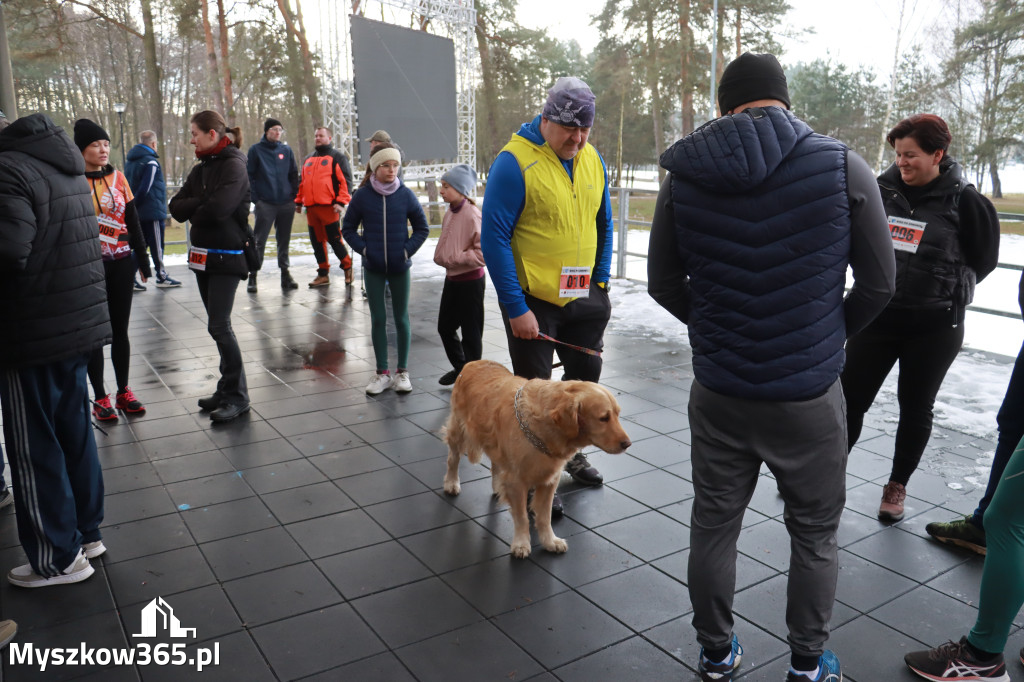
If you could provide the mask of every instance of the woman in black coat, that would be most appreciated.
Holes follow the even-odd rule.
[[[886,308],[867,328],[847,339],[846,364],[841,378],[847,402],[848,440],[851,450],[860,435],[864,416],[893,365],[899,362],[898,401],[900,409],[891,475],[883,490],[878,516],[887,522],[903,519],[907,482],[918,466],[931,434],[935,398],[947,372],[963,345],[965,310],[972,299],[975,287],[997,265],[1000,224],[993,205],[965,179],[961,166],[946,154],[952,138],[945,122],[934,114],[917,114],[899,122],[886,137],[896,153],[896,162],[877,179],[890,226],[896,259],[896,293]]]
[[[213,395],[199,400],[199,408],[210,411],[211,420],[219,422],[229,421],[249,410],[249,400],[241,353],[231,326],[230,318],[237,287],[249,274],[243,251],[247,236],[246,227],[249,212],[250,194],[246,156],[240,151],[241,133],[239,128],[228,128],[222,116],[215,111],[202,111],[191,118],[191,137],[199,163],[193,168],[181,190],[170,200],[169,209],[174,218],[180,222],[191,221],[190,235],[189,266],[195,273],[200,293],[208,315],[208,329],[219,350],[221,378]]]

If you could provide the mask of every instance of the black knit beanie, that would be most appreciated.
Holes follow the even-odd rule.
[[[100,126],[91,120],[83,118],[76,121],[74,125],[74,141],[77,147],[82,151],[91,144],[98,140],[104,140],[111,141],[108,133]]]
[[[728,64],[723,73],[718,90],[718,100],[720,112],[724,115],[738,106],[753,101],[765,99],[773,99],[781,101],[789,108],[790,102],[786,77],[780,64],[773,54],[757,54],[748,52],[743,54]]]
[[[271,128],[277,126],[281,126],[283,129],[283,124],[279,120],[272,118],[267,118],[264,124],[264,132],[266,133]]]

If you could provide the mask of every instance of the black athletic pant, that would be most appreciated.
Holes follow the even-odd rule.
[[[242,355],[231,325],[231,314],[235,296],[240,280],[238,276],[226,274],[212,274],[202,271],[194,271],[201,297],[208,314],[208,331],[211,337],[216,343],[220,356],[220,376],[215,394],[224,402],[233,405],[249,405],[246,378],[244,372]]]
[[[607,291],[592,282],[588,298],[579,298],[561,307],[527,295],[526,303],[537,319],[540,332],[566,343],[599,351],[603,349],[603,334],[610,318],[611,306]],[[564,379],[597,382],[600,378],[602,361],[600,357],[573,350],[542,340],[530,340],[515,338],[512,332],[507,311],[502,305],[501,309],[509,345],[509,351],[515,375],[530,379],[535,378],[550,379],[554,350],[563,364]]]
[[[931,434],[934,402],[946,373],[962,347],[964,335],[963,323],[953,327],[953,311],[949,309],[931,310],[887,309],[864,330],[848,339],[846,347],[846,363],[841,379],[847,403],[849,449],[857,442],[862,429],[864,416],[894,364],[899,363],[899,373],[897,395],[900,411],[890,480],[906,485],[919,463]]]
[[[111,356],[118,392],[127,387],[129,370],[130,348],[128,329],[133,298],[136,268],[134,260],[131,256],[111,261],[104,261],[106,294],[112,331]],[[107,396],[104,385],[104,349],[100,347],[92,352],[88,364],[88,374],[96,400]]]
[[[454,369],[458,372],[468,362],[479,360],[482,355],[482,336],[484,324],[484,296],[486,277],[482,276],[472,280],[458,281],[446,278],[444,283],[438,316],[437,331],[440,336],[447,356]],[[458,333],[460,327],[462,332],[461,342]]]

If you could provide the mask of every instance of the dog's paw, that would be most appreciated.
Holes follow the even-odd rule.
[[[551,541],[544,544],[545,551],[546,550],[553,553],[565,553],[568,548],[567,542],[563,538],[554,537]]]
[[[513,542],[511,546],[511,552],[514,557],[522,559],[528,558],[531,552],[531,546],[529,542]]]
[[[461,490],[461,486],[459,481],[450,481],[446,480],[444,483],[444,491],[447,495],[452,496],[456,496],[460,494]]]

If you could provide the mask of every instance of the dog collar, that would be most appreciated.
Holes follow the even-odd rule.
[[[521,416],[519,407],[520,397],[527,383],[523,383],[517,391],[514,398],[514,409],[518,424],[528,441],[536,448],[548,456],[552,456],[552,454],[543,441],[534,433],[529,428]]]

